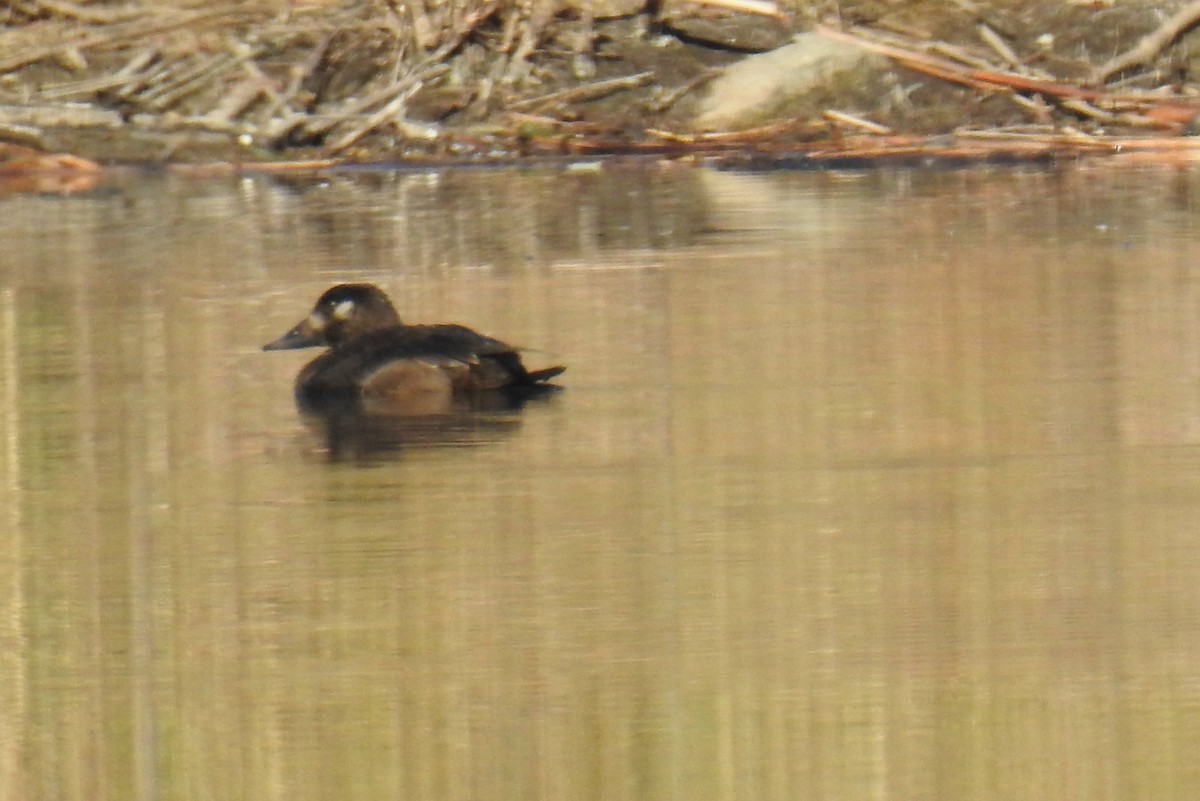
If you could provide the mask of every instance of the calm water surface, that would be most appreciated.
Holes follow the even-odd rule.
[[[644,165],[572,172],[357,173],[208,180],[145,178],[84,195],[0,197],[0,801],[67,799],[631,799],[1114,799],[1197,799],[1200,786],[1200,171],[1127,167],[752,175]],[[529,361],[565,360],[564,393],[517,413],[343,446],[302,422],[291,402],[291,379],[311,353],[262,353],[332,282],[376,281],[412,321],[458,321],[535,349]]]

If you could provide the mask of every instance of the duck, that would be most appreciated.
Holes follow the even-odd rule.
[[[507,397],[525,397],[558,388],[548,382],[565,371],[564,364],[527,370],[517,347],[458,324],[411,325],[403,323],[389,297],[376,285],[364,283],[346,283],[333,286],[320,296],[307,316],[283,335],[263,346],[265,351],[323,347],[328,349],[301,369],[294,384],[295,397],[303,409],[321,407],[344,401],[364,403],[409,415],[433,414],[462,409],[463,403],[499,393]]]

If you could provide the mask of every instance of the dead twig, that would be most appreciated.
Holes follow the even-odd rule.
[[[698,4],[710,6],[743,13],[770,17],[780,21],[786,21],[787,17],[780,10],[777,4],[771,0],[692,0]]]
[[[716,144],[720,145],[729,144],[734,145],[746,142],[764,141],[783,134],[793,133],[810,134],[826,129],[822,123],[804,120],[795,120],[733,131],[720,131],[700,133],[683,133],[652,128],[644,129],[647,135],[663,140],[682,144],[695,145]]]
[[[825,119],[838,124],[859,129],[874,135],[894,135],[894,130],[887,126],[853,115],[835,110],[830,109],[825,111],[821,114]]]
[[[118,129],[124,124],[121,115],[114,111],[95,108],[81,104],[57,105],[41,106],[15,105],[0,105],[0,123],[11,125],[24,125],[45,128],[63,127],[72,128],[93,127],[97,128]]]
[[[649,71],[627,76],[603,80],[510,103],[507,109],[515,111],[529,110],[556,103],[575,103],[591,101],[614,93],[642,86],[653,79],[654,73]]]
[[[1050,132],[1030,132],[1020,131],[961,129],[954,132],[954,138],[978,142],[999,143],[1020,143],[1031,145],[1055,146],[1110,151],[1115,148],[1112,140],[1090,136],[1075,129],[1065,128]]]
[[[263,110],[261,120],[271,120],[278,114],[285,111],[289,105],[299,93],[305,81],[318,67],[325,56],[332,41],[332,34],[325,34],[305,59],[293,69],[287,86],[280,92],[276,93],[269,90],[269,82],[253,62],[247,65],[268,89],[271,96],[270,104]]]
[[[264,83],[251,76],[231,88],[204,116],[215,124],[231,124],[233,120],[240,116],[263,96],[266,90]]]
[[[910,69],[938,78],[985,91],[1003,90],[1041,94],[1061,102],[1072,99],[1087,101],[1115,109],[1136,110],[1143,118],[1161,126],[1175,126],[1200,114],[1200,100],[1191,97],[1146,93],[1113,93],[1101,89],[1019,74],[999,69],[966,69],[951,61],[899,45],[878,41],[850,32],[817,25],[816,30],[827,37],[853,44],[888,57]]]
[[[648,106],[648,110],[654,113],[662,113],[671,107],[687,94],[703,86],[721,74],[721,70],[715,68],[706,70],[679,86],[669,90],[662,91]]]
[[[514,85],[519,84],[528,74],[530,69],[529,56],[534,53],[552,18],[552,5],[546,2],[516,4],[519,8],[514,8],[514,17],[519,13],[522,21],[518,26],[520,33],[501,78],[502,82]]]
[[[116,23],[85,32],[69,41],[36,46],[0,59],[0,74],[11,71],[46,58],[52,57],[66,46],[82,50],[127,41],[134,41],[156,34],[218,20],[251,16],[246,12],[238,8],[221,8],[196,12],[159,13],[156,17],[146,20],[138,19]]]
[[[1194,0],[1168,19],[1154,31],[1144,37],[1131,49],[1113,58],[1094,72],[1092,77],[1093,83],[1102,84],[1110,77],[1131,67],[1145,64],[1154,58],[1166,47],[1185,31],[1200,21],[1200,0]]]
[[[139,52],[116,73],[46,87],[39,94],[40,99],[52,100],[91,95],[100,92],[111,90],[126,91],[132,83],[142,84],[138,74],[159,56],[156,48],[145,48]]]
[[[105,24],[135,17],[142,13],[142,9],[128,7],[113,9],[98,9],[94,7],[82,5],[64,0],[34,0],[35,7],[62,17],[75,19],[84,22]]]
[[[897,45],[873,40],[850,32],[819,25],[815,30],[822,35],[835,40],[853,44],[888,57],[912,69],[937,77],[981,89],[991,89],[1006,88],[1015,90],[1039,92],[1053,96],[1070,96],[1092,98],[1102,95],[1102,91],[1022,75],[1001,70],[976,68],[966,69],[947,59],[933,56]]]
[[[408,91],[412,85],[421,81],[416,71],[361,98],[353,99],[337,108],[322,112],[303,126],[305,133],[316,136],[323,135],[345,121],[381,104],[387,105],[397,96]]]
[[[1049,124],[1051,120],[1051,114],[1052,108],[1039,93],[1029,96],[1018,93],[1009,93],[1009,99],[1031,115],[1037,124]]]
[[[221,54],[214,58],[202,59],[200,63],[176,77],[171,84],[158,86],[139,96],[137,100],[148,107],[160,110],[169,108],[185,97],[206,87],[216,78],[251,60],[259,51],[246,47],[239,52]]]
[[[1110,123],[1118,121],[1118,115],[1096,106],[1080,98],[1068,98],[1060,102],[1061,107],[1065,108],[1083,117],[1091,118],[1103,123]]]
[[[493,0],[464,17],[451,35],[405,75],[397,78],[382,88],[358,100],[348,103],[317,120],[310,119],[300,123],[304,132],[314,136],[322,136],[354,119],[358,115],[370,109],[383,105],[365,121],[338,138],[331,146],[334,152],[344,149],[375,128],[388,121],[399,124],[396,116],[402,111],[407,100],[427,82],[445,73],[450,68],[444,61],[495,8],[498,0]]]
[[[992,29],[988,25],[980,23],[977,28],[980,39],[1001,57],[1010,67],[1019,68],[1023,66],[1023,62],[1002,38]]]
[[[6,143],[22,145],[41,150],[45,150],[46,144],[42,129],[34,126],[0,123],[0,139]]]
[[[385,105],[361,123],[332,143],[328,148],[329,154],[335,154],[349,147],[367,133],[400,114],[413,94],[421,88],[422,80],[404,82],[405,86]]]
[[[926,51],[930,54],[945,57],[950,60],[966,66],[982,69],[993,69],[994,65],[986,59],[968,52],[965,48],[946,42],[936,41],[929,44]]]

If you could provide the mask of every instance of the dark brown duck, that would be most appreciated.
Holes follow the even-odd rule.
[[[433,413],[447,410],[453,399],[493,392],[519,392],[550,388],[545,382],[565,371],[564,365],[528,370],[523,363],[518,348],[458,324],[404,325],[386,294],[371,284],[340,284],[323,293],[307,317],[281,337],[263,347],[265,351],[327,346],[328,350],[307,364],[298,374],[295,385],[296,398],[305,406],[346,399],[394,401],[398,410],[410,413]]]

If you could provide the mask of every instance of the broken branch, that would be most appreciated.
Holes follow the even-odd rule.
[[[1103,84],[1112,76],[1129,68],[1146,63],[1155,57],[1182,33],[1200,21],[1200,0],[1194,0],[1167,20],[1154,31],[1142,38],[1136,46],[1112,59],[1097,70],[1093,76],[1093,81],[1098,84]]]

